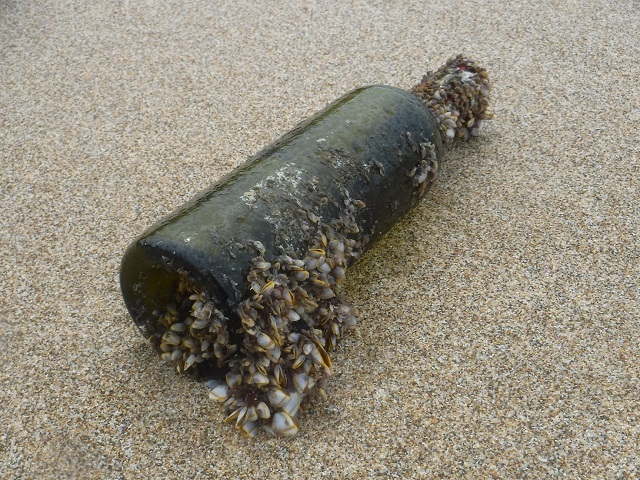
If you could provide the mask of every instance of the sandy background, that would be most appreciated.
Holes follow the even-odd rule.
[[[41,2],[0,0],[0,478],[424,478],[443,477],[490,478],[637,478],[640,474],[640,267],[640,149],[640,6],[639,2],[557,1],[270,2],[258,8],[253,1]],[[345,292],[362,313],[358,328],[336,351],[328,403],[316,402],[301,418],[301,434],[291,439],[275,439],[262,433],[251,442],[222,421],[222,408],[209,401],[204,386],[177,375],[155,358],[125,311],[116,279],[121,254],[137,234],[309,115],[352,88],[374,82],[409,88],[425,73],[461,51],[487,66],[493,82],[493,120],[476,141],[449,149],[445,170],[426,199],[352,270]]]

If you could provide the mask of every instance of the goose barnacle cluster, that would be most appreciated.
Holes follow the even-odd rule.
[[[252,294],[237,308],[242,325],[242,342],[238,353],[228,361],[230,371],[226,376],[226,384],[217,386],[210,392],[211,398],[224,404],[228,415],[227,420],[232,421],[249,436],[254,436],[259,423],[266,430],[278,436],[294,435],[298,429],[297,412],[314,392],[326,398],[326,382],[331,372],[332,364],[328,352],[335,348],[345,329],[355,325],[357,311],[343,302],[337,294],[337,285],[344,277],[347,266],[357,254],[357,242],[337,232],[334,228],[323,226],[319,230],[311,247],[302,257],[292,253],[282,255],[271,264],[260,257],[256,258],[247,278]]]
[[[222,366],[229,355],[236,351],[237,347],[229,341],[228,320],[215,306],[207,294],[199,289],[186,271],[179,271],[180,280],[174,297],[175,301],[169,304],[164,312],[154,312],[157,318],[158,325],[166,331],[161,335],[156,335],[149,338],[159,352],[162,360],[174,367],[178,373],[182,373],[194,366],[213,359],[218,366]]]
[[[181,373],[206,360],[214,360],[217,366],[228,371],[224,383],[208,382],[210,398],[224,405],[227,414],[226,421],[231,421],[249,437],[255,436],[260,425],[267,431],[278,436],[293,436],[298,430],[298,412],[314,393],[326,399],[326,388],[332,365],[328,352],[335,348],[345,329],[355,326],[357,311],[339,299],[338,284],[345,276],[345,269],[358,254],[359,242],[320,222],[309,249],[303,256],[292,252],[281,255],[271,263],[262,256],[254,258],[247,279],[250,290],[247,297],[236,310],[242,327],[236,332],[228,332],[229,321],[185,271],[180,272],[181,279],[175,295],[176,302],[169,305],[165,312],[157,313],[158,321],[166,329],[155,344],[161,358]],[[351,232],[358,231],[347,216],[334,225]],[[346,211],[352,211],[362,202],[354,201]],[[240,340],[239,345],[231,342],[232,337]]]
[[[477,136],[484,120],[492,118],[491,114],[486,113],[489,105],[489,95],[490,85],[486,70],[473,61],[459,55],[450,60],[436,71],[427,73],[419,84],[414,87],[412,92],[422,98],[426,106],[434,112],[438,120],[443,140],[450,142],[457,137],[467,140],[471,136]]]

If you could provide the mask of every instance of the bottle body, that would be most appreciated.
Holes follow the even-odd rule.
[[[125,302],[134,320],[146,337],[161,336],[164,330],[155,313],[171,302],[180,281],[180,272],[188,272],[200,289],[206,291],[231,324],[239,322],[235,310],[249,288],[246,279],[253,258],[262,257],[269,261],[285,252],[305,252],[309,245],[311,233],[318,224],[329,225],[338,222],[354,225],[347,234],[357,240],[359,256],[417,202],[430,186],[442,156],[442,143],[437,123],[433,115],[418,98],[406,91],[386,86],[371,86],[354,90],[336,101],[257,154],[240,167],[150,228],[134,241],[124,255],[121,266],[121,286]]]

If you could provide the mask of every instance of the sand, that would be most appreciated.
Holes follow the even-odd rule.
[[[0,2],[0,478],[497,478],[635,478],[640,476],[640,267],[640,154],[638,143],[640,124],[640,12],[637,2],[560,1],[300,2],[139,2]],[[330,101],[357,86],[378,83],[408,88],[457,52],[466,54],[488,67],[493,84],[492,110],[495,116],[476,140],[447,149],[445,168],[429,195],[352,269],[344,293],[361,312],[357,329],[336,349],[328,402],[315,401],[302,417],[298,436],[282,440],[263,433],[249,441],[223,420],[222,408],[208,399],[205,387],[161,364],[134,326],[121,300],[117,278],[123,249],[143,230]]]

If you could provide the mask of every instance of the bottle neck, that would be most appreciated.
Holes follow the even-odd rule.
[[[483,121],[492,118],[491,114],[487,113],[489,102],[490,84],[486,70],[474,62],[460,55],[451,59],[443,66],[435,72],[429,72],[423,78],[421,82],[412,89],[412,93],[420,97],[427,107],[433,111],[438,121],[444,142],[450,143],[456,138],[467,139],[472,136],[477,136]]]

